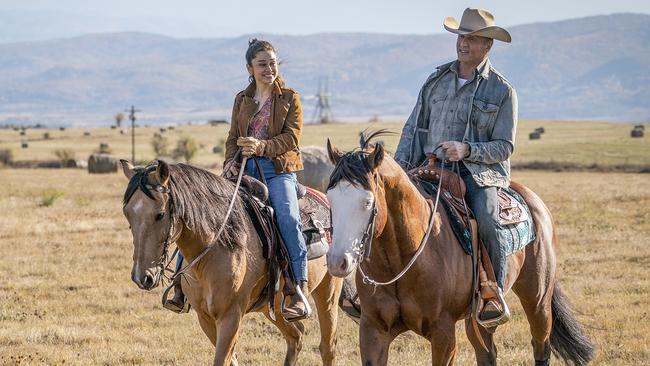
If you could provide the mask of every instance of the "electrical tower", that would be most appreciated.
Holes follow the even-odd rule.
[[[135,124],[136,118],[135,113],[137,112],[141,112],[141,110],[136,110],[134,106],[133,107],[132,105],[130,110],[125,110],[125,112],[129,112],[129,119],[131,120],[131,124],[132,146],[132,158],[131,160],[133,164],[136,164],[135,159]]]
[[[316,100],[316,104],[313,115],[311,119],[312,123],[320,123],[322,124],[334,122],[334,120],[330,105],[330,101],[331,95],[328,90],[328,80],[327,76],[324,80],[320,79],[319,80],[318,92],[312,96],[307,96],[305,99],[309,100],[314,99]]]

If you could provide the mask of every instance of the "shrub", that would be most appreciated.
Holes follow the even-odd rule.
[[[100,143],[99,148],[100,149],[95,150],[96,153],[103,154],[110,154],[112,153],[112,149],[109,147],[108,143]]]
[[[156,157],[169,155],[169,142],[167,138],[159,134],[155,134],[151,141],[151,144],[154,151],[156,155]]]
[[[59,191],[53,190],[48,190],[50,191],[45,191],[42,195],[39,205],[41,207],[50,207],[56,200],[64,195],[64,193]]]
[[[179,139],[176,147],[172,153],[172,158],[177,159],[183,158],[187,162],[191,161],[195,156],[199,149],[199,147],[194,138],[186,136]]]
[[[74,160],[75,158],[75,152],[71,149],[58,149],[54,151],[54,155],[61,161],[64,163],[70,160]]]

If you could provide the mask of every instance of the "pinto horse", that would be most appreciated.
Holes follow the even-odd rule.
[[[402,168],[386,153],[380,144],[373,146],[368,142],[382,131],[367,136],[361,135],[361,148],[344,154],[328,143],[329,157],[336,166],[331,178],[327,194],[332,209],[333,243],[327,255],[329,273],[343,278],[358,268],[356,282],[361,305],[360,336],[360,351],[363,365],[386,365],[391,342],[401,333],[410,330],[431,341],[432,365],[453,365],[456,351],[455,323],[465,318],[466,332],[475,350],[478,365],[496,365],[497,350],[493,341],[494,329],[474,328],[470,319],[473,268],[472,257],[464,253],[453,232],[444,209],[440,208],[433,212],[433,205],[423,197]],[[593,357],[593,346],[573,314],[556,278],[555,229],[550,212],[539,197],[528,188],[513,182],[510,186],[523,197],[529,206],[537,235],[535,241],[509,257],[506,291],[511,289],[519,298],[530,325],[535,365],[547,365],[552,351],[566,361],[579,365],[587,364]],[[382,286],[378,281],[390,282]]]
[[[132,279],[141,289],[150,290],[158,285],[162,276],[169,243],[176,242],[181,253],[190,264],[210,245],[209,251],[189,269],[181,282],[184,293],[197,314],[201,328],[215,348],[214,365],[237,365],[234,350],[243,316],[250,311],[261,311],[271,320],[284,336],[288,345],[284,365],[295,365],[305,329],[302,322],[286,322],[280,314],[280,296],[276,295],[276,320],[271,319],[266,301],[259,301],[268,282],[268,270],[260,239],[238,195],[235,200],[231,213],[227,214],[229,203],[236,192],[234,183],[202,169],[183,164],[169,165],[161,161],[143,168],[133,166],[129,161],[121,160],[122,168],[129,181],[125,194],[123,212],[130,224],[134,245]],[[335,353],[338,303],[342,280],[328,274],[325,257],[308,261],[309,289],[316,305],[321,335],[320,349],[323,365],[335,364]],[[223,224],[226,228],[218,238],[217,231]]]

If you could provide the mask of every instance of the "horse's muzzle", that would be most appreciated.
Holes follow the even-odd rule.
[[[157,287],[159,280],[159,274],[153,273],[149,270],[146,270],[143,274],[139,275],[132,273],[132,280],[137,284],[140,289],[149,290],[153,289],[153,288]]]
[[[335,256],[328,252],[327,255],[327,264],[329,273],[334,276],[343,278],[348,276],[354,269],[356,265],[356,261],[351,254],[347,253],[340,255]]]

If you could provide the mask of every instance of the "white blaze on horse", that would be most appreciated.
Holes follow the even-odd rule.
[[[410,330],[430,340],[432,365],[448,365],[453,363],[456,351],[455,324],[460,320],[466,319],[466,333],[475,350],[477,363],[481,365],[495,365],[497,352],[492,336],[494,329],[475,327],[469,318],[473,293],[473,258],[465,253],[452,230],[446,211],[439,206],[434,214],[429,203],[398,164],[385,153],[381,145],[372,146],[369,141],[380,132],[368,136],[362,135],[360,149],[344,153],[328,144],[329,157],[336,166],[331,177],[327,195],[331,205],[333,232],[333,243],[327,256],[328,270],[335,276],[343,277],[358,269],[356,281],[361,303],[360,346],[362,365],[386,365],[391,342],[400,334]],[[558,285],[554,247],[555,230],[549,210],[535,193],[522,185],[513,182],[510,187],[521,195],[529,206],[537,235],[535,240],[508,258],[506,290],[512,290],[519,297],[531,328],[533,353],[537,365],[547,365],[552,351],[566,361],[583,366],[593,358],[593,346],[576,319]]]
[[[182,282],[183,291],[197,315],[202,330],[215,348],[214,365],[226,365],[237,364],[233,353],[243,316],[250,311],[261,311],[270,319],[267,301],[260,301],[268,282],[268,263],[264,257],[261,241],[240,197],[235,198],[232,212],[228,215],[228,207],[233,196],[237,194],[234,183],[202,169],[183,164],[169,165],[162,161],[145,167],[135,167],[129,162],[122,159],[122,166],[129,183],[125,193],[123,211],[130,225],[133,236],[133,256],[132,279],[141,289],[150,290],[158,286],[161,281],[169,244],[175,242],[189,264],[209,247],[205,255],[187,270]],[[309,289],[316,305],[321,335],[320,349],[323,365],[335,364],[336,329],[339,297],[342,280],[327,273],[325,256],[308,261]],[[275,297],[276,320],[271,320],[283,335],[288,345],[284,365],[295,365],[306,327],[301,321],[289,323],[280,316],[280,294]],[[218,229],[225,224],[225,230],[217,237]]]

